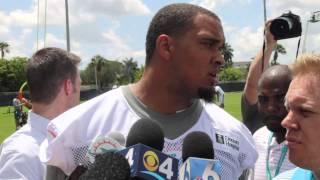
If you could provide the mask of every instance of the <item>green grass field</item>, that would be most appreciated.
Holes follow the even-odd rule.
[[[0,143],[2,143],[4,139],[14,132],[15,130],[14,118],[13,111],[13,107],[3,106],[1,107],[0,108]],[[241,115],[240,102],[241,92],[233,92],[231,93],[226,93],[225,96],[225,110],[231,114],[236,118],[240,120],[241,120]],[[10,112],[9,110],[10,107]]]

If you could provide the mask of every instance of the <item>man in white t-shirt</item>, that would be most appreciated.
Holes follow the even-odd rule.
[[[189,4],[173,4],[160,9],[153,19],[149,27],[146,40],[146,64],[144,73],[141,79],[136,83],[114,89],[82,104],[61,115],[49,124],[48,128],[50,136],[49,141],[42,145],[41,159],[51,165],[59,167],[68,175],[80,164],[87,164],[83,158],[83,152],[97,135],[105,135],[113,131],[118,131],[126,136],[131,126],[139,119],[146,118],[157,122],[163,130],[165,137],[164,152],[181,160],[182,143],[185,136],[191,131],[202,131],[207,133],[212,139],[215,151],[215,158],[221,161],[222,169],[222,180],[233,180],[238,178],[244,170],[254,166],[257,156],[252,137],[248,129],[242,124],[222,109],[211,103],[207,103],[201,99],[211,101],[214,94],[214,86],[218,80],[217,74],[224,61],[220,50],[224,43],[224,35],[220,19],[213,13],[201,7]]]
[[[295,167],[288,159],[287,154],[287,147],[284,143],[285,129],[281,126],[281,122],[287,114],[284,104],[284,99],[292,78],[288,66],[284,65],[277,65],[268,68],[260,75],[257,70],[262,68],[258,66],[251,66],[244,92],[244,97],[248,103],[248,101],[252,101],[256,104],[249,106],[243,106],[243,112],[255,112],[257,119],[246,119],[246,124],[253,123],[261,120],[264,126],[256,131],[253,136],[259,156],[253,172],[250,176],[255,180],[270,180],[281,172],[291,169]],[[269,21],[267,24],[267,30],[266,34],[267,38],[266,52],[265,56],[268,58],[263,61],[268,61],[272,51],[276,43],[272,35],[268,30],[270,23]],[[255,58],[255,64],[263,62],[261,54]],[[254,81],[248,81],[254,77],[259,79],[254,85]]]
[[[6,139],[4,141],[0,148],[0,175],[0,179],[3,180],[12,179],[35,180],[43,180],[46,173],[46,165],[39,160],[39,151],[40,145],[47,136],[47,126],[49,121],[68,109],[78,104],[80,99],[80,85],[81,81],[78,66],[80,62],[80,58],[77,56],[64,50],[57,48],[44,48],[35,53],[28,62],[26,72],[27,80],[30,92],[30,97],[32,101],[32,109],[28,113],[28,119],[26,124]]]

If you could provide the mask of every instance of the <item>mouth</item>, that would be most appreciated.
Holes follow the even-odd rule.
[[[289,148],[293,148],[297,146],[302,144],[302,141],[301,141],[296,138],[288,136],[285,136],[286,142],[285,143]]]
[[[214,85],[218,84],[219,80],[218,82],[218,77],[216,73],[209,73],[210,80],[213,85]]]

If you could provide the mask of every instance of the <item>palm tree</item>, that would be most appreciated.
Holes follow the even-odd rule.
[[[271,63],[272,67],[274,65],[280,64],[277,62],[279,52],[281,54],[286,54],[286,50],[285,49],[281,44],[277,44],[275,48],[274,49],[273,61],[272,59]]]
[[[0,42],[1,57],[1,59],[3,59],[5,55],[5,53],[9,53],[10,52],[9,49],[9,44],[5,42]]]
[[[229,67],[232,66],[233,62],[232,61],[233,55],[233,51],[234,51],[231,46],[231,45],[226,42],[225,42],[221,50],[221,52],[223,55],[225,62],[225,67]]]
[[[102,68],[103,62],[105,59],[105,58],[99,55],[94,56],[91,60],[92,62],[95,66],[95,77],[96,89],[99,90],[101,89],[101,83],[99,83],[99,81],[98,76],[100,79],[100,73]]]
[[[138,69],[138,66],[136,61],[134,61],[132,57],[130,58],[125,58],[127,59],[123,60],[124,68],[124,75],[129,79],[129,83],[133,83],[135,79],[133,78],[135,78],[135,74]]]

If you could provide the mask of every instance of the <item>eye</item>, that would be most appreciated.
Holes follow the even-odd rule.
[[[213,46],[214,48],[215,43],[212,41],[206,41],[201,44],[203,44],[208,48],[210,48],[210,50]]]
[[[313,112],[303,108],[299,108],[299,113],[305,118],[309,117]]]

